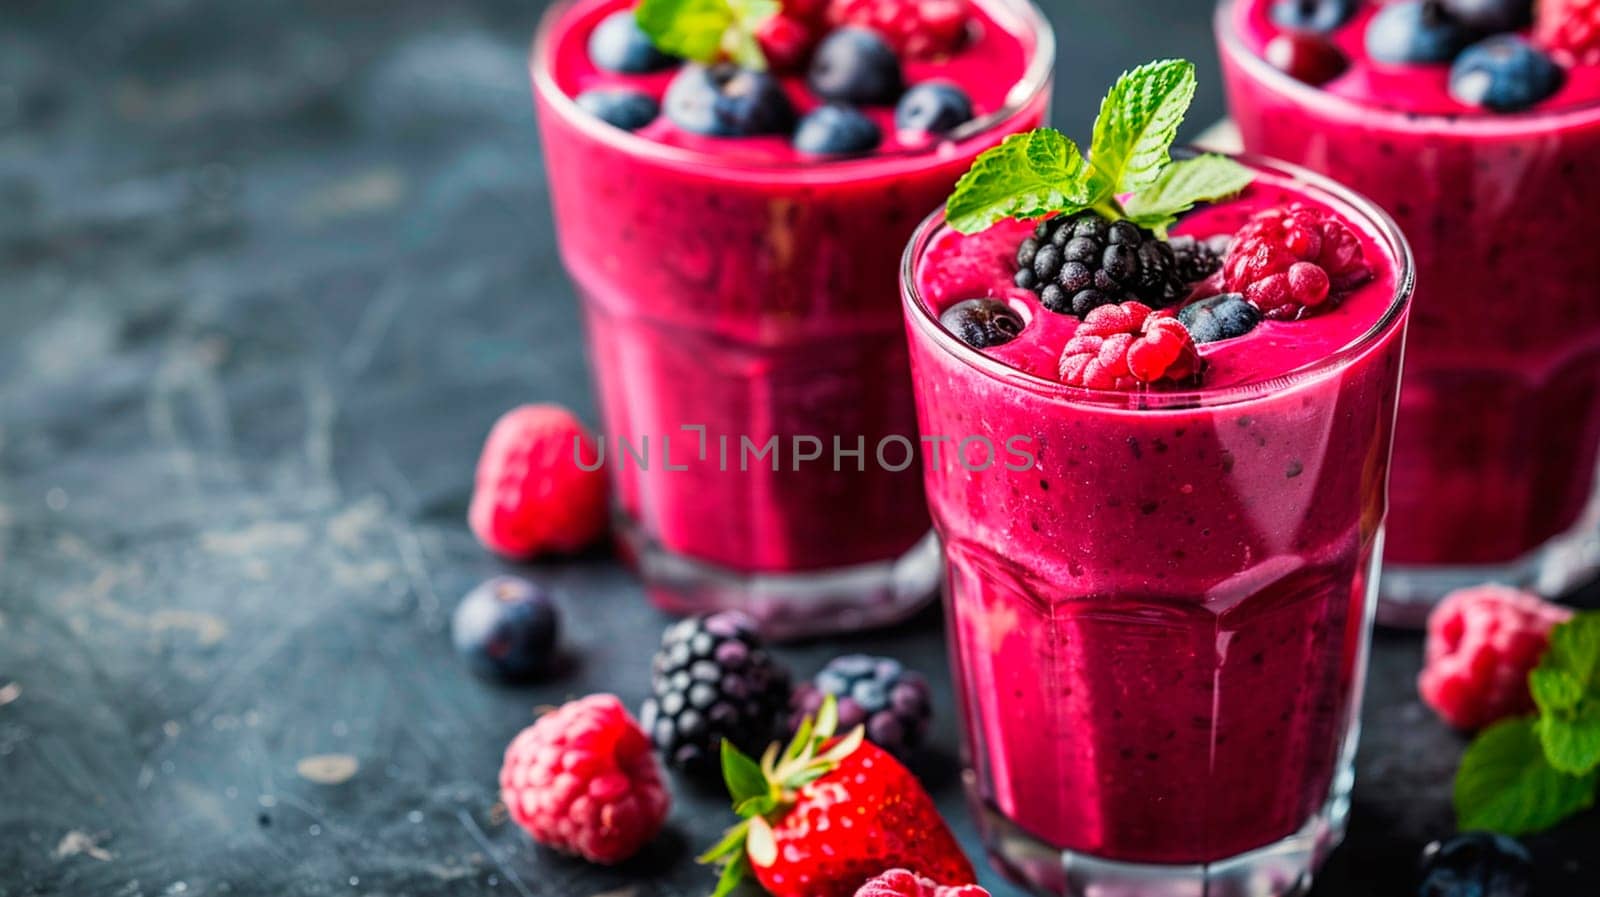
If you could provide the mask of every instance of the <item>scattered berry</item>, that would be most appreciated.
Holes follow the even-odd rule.
[[[1187,235],[1172,236],[1169,241],[1176,262],[1175,277],[1186,286],[1198,283],[1220,270],[1232,239],[1231,235],[1221,234],[1203,240]]]
[[[452,619],[452,641],[457,651],[479,675],[510,681],[521,681],[539,677],[553,670],[557,658],[558,620],[556,607],[549,594],[529,581],[514,576],[499,576],[480,585],[467,594],[457,607]]]
[[[1178,319],[1188,331],[1198,345],[1242,336],[1253,330],[1262,320],[1262,312],[1238,293],[1226,293],[1197,301],[1180,309],[1177,314]]]
[[[1527,683],[1528,674],[1538,664],[1549,643],[1550,630],[1571,617],[1570,611],[1526,592],[1499,585],[1485,585],[1453,592],[1432,611],[1428,621],[1424,668],[1418,679],[1420,697],[1448,723],[1463,730],[1477,730],[1498,720],[1530,710],[1533,706]]]
[[[1176,318],[1152,313],[1150,307],[1132,301],[1096,308],[1087,314],[1065,347],[1059,363],[1059,378],[1069,385],[1100,389],[1129,389],[1161,380],[1184,381],[1199,372],[1200,360],[1192,336]]]
[[[977,298],[960,301],[946,309],[940,316],[941,325],[962,341],[976,348],[987,348],[1008,343],[1019,335],[1025,324],[1022,316],[1004,302],[989,298]]]
[[[743,752],[731,752],[729,768],[744,772],[727,776],[729,789],[744,821],[707,855],[706,861],[728,863],[743,853],[756,880],[773,897],[850,897],[886,868],[907,868],[932,880],[956,886],[975,883],[974,870],[918,780],[890,754],[866,740],[860,727],[837,738],[833,702],[827,702],[815,720],[801,727],[807,735],[779,755],[775,745],[769,754],[776,761],[764,771]],[[749,781],[757,775],[767,782]]]
[[[808,74],[808,82],[814,93],[827,100],[863,105],[890,105],[895,103],[904,89],[904,81],[899,61],[894,52],[877,32],[860,27],[843,27],[829,34],[819,45],[813,55]]]
[[[881,143],[882,133],[877,124],[854,107],[836,103],[829,103],[818,107],[803,117],[797,127],[793,140],[795,148],[801,152],[814,155],[854,155],[869,152]]]
[[[1170,245],[1128,221],[1111,222],[1095,211],[1084,211],[1077,214],[1046,219],[1019,246],[1016,258],[1020,271],[1015,284],[1038,292],[1045,307],[1054,312],[1083,316],[1098,307],[1134,300],[1153,306],[1166,306],[1184,297],[1189,289],[1176,275],[1176,258]],[[1020,270],[1029,270],[1030,276],[1021,275]]]
[[[1283,28],[1299,32],[1322,33],[1331,32],[1347,22],[1355,13],[1357,5],[1356,0],[1277,0],[1272,5],[1270,14],[1273,22]]]
[[[974,884],[955,886],[943,886],[905,869],[892,869],[863,884],[853,897],[991,897],[988,891]]]
[[[970,99],[960,87],[950,81],[925,81],[912,87],[900,98],[895,111],[895,126],[901,133],[943,135],[972,119],[975,113]]]
[[[1536,42],[1568,63],[1589,64],[1600,63],[1600,0],[1540,0],[1537,6],[1537,19],[1534,32]]]
[[[803,70],[817,40],[817,34],[812,25],[791,13],[783,13],[768,18],[758,29],[755,36],[761,47],[764,56],[772,70],[785,73]]]
[[[604,532],[607,523],[606,482],[595,438],[572,413],[556,405],[524,405],[504,414],[491,429],[478,463],[468,523],[482,544],[493,552],[512,558],[527,558],[546,553],[570,553],[588,546]]]
[[[579,107],[605,122],[627,131],[634,131],[652,122],[659,115],[659,107],[655,99],[643,93],[628,89],[615,89],[598,88],[585,91],[576,97],[576,102]]]
[[[761,749],[777,732],[790,695],[789,675],[767,652],[750,617],[738,612],[725,612],[684,619],[666,629],[652,665],[652,694],[641,710],[641,722],[669,766],[697,775],[714,774],[720,767],[721,744],[725,739],[748,753]]]
[[[507,749],[500,775],[501,798],[511,817],[542,845],[598,863],[615,864],[633,855],[659,832],[668,813],[670,798],[648,740],[615,696],[602,693],[571,702],[545,715],[515,737]]]
[[[950,55],[967,41],[971,11],[968,0],[831,0],[827,12],[829,22],[838,26],[850,25],[870,28],[883,35],[890,45],[908,58],[921,60]]]
[[[836,698],[839,726],[848,730],[864,724],[868,740],[903,759],[921,745],[933,714],[927,682],[918,673],[907,671],[894,659],[856,654],[838,657],[831,661],[810,682],[797,687],[791,702],[790,732],[796,731],[804,718],[814,717],[829,696]]]
[[[1393,64],[1443,63],[1449,61],[1470,41],[1471,33],[1439,6],[1436,0],[1408,0],[1386,5],[1369,21],[1365,37],[1367,53],[1376,61]]]
[[[1441,842],[1433,842],[1423,850],[1420,897],[1529,897],[1532,892],[1533,861],[1530,854],[1521,843],[1507,836],[1485,832],[1467,832]]]
[[[1523,110],[1548,97],[1560,87],[1564,77],[1562,69],[1548,56],[1516,34],[1498,34],[1471,46],[1458,56],[1451,69],[1449,83],[1451,94],[1460,102],[1503,112]]]
[[[826,20],[828,12],[829,0],[782,0],[782,13],[820,30],[827,24]]]
[[[1353,288],[1371,277],[1360,242],[1353,231],[1334,215],[1298,202],[1286,208],[1273,208],[1258,213],[1236,234],[1223,266],[1223,289],[1242,294],[1272,320],[1295,320],[1327,301],[1330,295]]]
[[[715,137],[730,137],[788,133],[795,123],[795,112],[779,81],[769,73],[740,68],[732,64],[725,63],[708,67],[699,65],[685,66],[674,78],[668,87],[664,101],[665,114],[676,124],[688,132]]]
[[[1281,34],[1269,41],[1263,51],[1264,58],[1271,65],[1298,80],[1314,86],[1323,85],[1344,73],[1349,68],[1349,61],[1343,52],[1329,40],[1312,34]]]
[[[600,68],[622,73],[645,73],[657,71],[673,66],[678,61],[659,50],[639,26],[631,10],[623,10],[611,14],[604,18],[591,33],[588,42],[588,50],[591,61]]]
[[[1512,31],[1526,27],[1533,22],[1533,0],[1439,0],[1445,11],[1467,27],[1481,34],[1488,34]]]

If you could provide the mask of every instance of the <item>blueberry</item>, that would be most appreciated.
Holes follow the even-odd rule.
[[[675,64],[676,60],[658,49],[639,26],[631,10],[624,10],[609,15],[591,32],[588,43],[588,50],[591,61],[600,68],[622,73],[647,73],[667,68]]]
[[[664,104],[666,115],[678,126],[690,132],[710,136],[728,137],[786,133],[793,127],[795,116],[794,110],[780,83],[769,73],[740,68],[730,63],[712,66],[688,65],[676,75],[667,89]]]
[[[967,94],[954,84],[947,81],[928,81],[912,86],[899,100],[895,112],[895,127],[902,132],[939,135],[945,134],[974,117],[973,106]]]
[[[1255,328],[1262,320],[1262,312],[1238,293],[1226,293],[1201,300],[1186,306],[1178,311],[1177,317],[1189,332],[1196,343],[1208,343],[1243,336]]]
[[[1487,38],[1463,51],[1452,67],[1449,81],[1451,94],[1460,102],[1504,112],[1525,109],[1554,93],[1562,83],[1563,71],[1552,59],[1517,35],[1503,34]]]
[[[1016,338],[1025,326],[1021,315],[1004,303],[994,299],[980,298],[961,301],[951,306],[940,315],[940,322],[949,331],[964,342],[976,348],[985,348],[1005,344]]]
[[[1512,838],[1486,832],[1468,832],[1444,841],[1431,843],[1423,852],[1420,897],[1527,897],[1531,892],[1532,859],[1526,848]]]
[[[1439,0],[1447,12],[1464,25],[1482,33],[1495,33],[1515,30],[1531,24],[1533,20],[1533,0]]]
[[[834,31],[817,46],[808,73],[808,82],[813,92],[825,99],[864,105],[889,105],[896,102],[904,88],[903,77],[899,61],[887,43],[875,31],[857,27],[843,27]]]
[[[881,141],[882,135],[878,125],[855,108],[841,104],[830,103],[817,108],[802,118],[796,129],[793,142],[797,150],[804,153],[818,155],[848,155],[868,152],[877,147]]]
[[[452,640],[457,651],[479,675],[509,681],[521,681],[545,675],[555,668],[557,656],[558,622],[555,604],[548,593],[527,580],[510,576],[500,576],[485,582],[467,594],[456,609],[452,619]]]
[[[1392,64],[1437,63],[1450,61],[1470,40],[1470,32],[1447,13],[1433,0],[1409,0],[1386,5],[1369,21],[1365,37],[1367,53],[1377,61]]]
[[[1278,26],[1295,31],[1321,33],[1331,32],[1347,22],[1355,13],[1357,5],[1356,0],[1276,0],[1271,7],[1271,18]]]
[[[1298,80],[1314,86],[1325,84],[1346,71],[1349,63],[1342,51],[1329,40],[1311,34],[1281,34],[1271,40],[1265,47],[1263,55],[1267,62]]]
[[[577,96],[576,101],[579,107],[609,124],[627,131],[633,131],[645,126],[655,119],[659,112],[659,106],[652,97],[637,91],[626,89],[608,89],[598,88],[586,91]]]

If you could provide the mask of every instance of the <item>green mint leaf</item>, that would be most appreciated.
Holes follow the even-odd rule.
[[[1543,830],[1594,804],[1596,775],[1574,776],[1556,770],[1544,757],[1532,718],[1502,721],[1481,733],[1468,748],[1455,779],[1454,802],[1460,830],[1481,829],[1516,835]]]
[[[726,785],[736,806],[743,804],[751,799],[770,794],[770,787],[758,764],[724,739],[721,751],[721,764]]]
[[[1006,218],[1035,218],[1052,213],[1077,211],[1087,205],[1086,164],[1076,145],[1057,130],[1045,128],[1007,137],[1000,145],[983,152],[958,182],[945,208],[949,226],[962,233],[976,233]]]
[[[724,866],[716,888],[713,892],[712,897],[727,897],[734,892],[750,877],[752,871],[747,856],[742,851]]]
[[[747,68],[766,69],[766,62],[755,36],[762,23],[780,11],[779,0],[644,0],[635,8],[635,16],[641,28],[662,51],[701,63],[711,63],[726,57]]]
[[[1550,645],[1537,668],[1529,676],[1530,689],[1541,714],[1536,728],[1547,759],[1554,768],[1570,774],[1581,775],[1600,767],[1600,612],[1580,613],[1552,630]]]
[[[1134,223],[1152,230],[1165,240],[1167,228],[1198,202],[1218,200],[1241,192],[1253,179],[1252,173],[1242,165],[1221,155],[1208,154],[1172,163],[1161,171],[1156,180],[1124,201],[1125,212]]]
[[[1185,60],[1163,60],[1141,66],[1123,74],[1104,98],[1094,127],[1089,156],[1091,166],[1089,204],[1097,204],[1116,194],[1134,193],[1155,182],[1170,160],[1169,151],[1179,126],[1195,94],[1197,81],[1193,64]]]

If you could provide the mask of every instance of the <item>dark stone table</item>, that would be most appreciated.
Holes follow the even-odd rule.
[[[501,0],[284,0],[5,0],[0,11],[0,895],[462,895],[676,897],[705,893],[711,879],[688,859],[725,821],[720,800],[681,788],[669,831],[646,855],[617,870],[601,870],[537,849],[493,811],[499,753],[537,706],[603,688],[637,706],[662,617],[646,606],[632,577],[605,555],[526,570],[561,591],[579,667],[564,681],[519,691],[473,681],[451,655],[444,627],[457,596],[503,566],[476,547],[463,522],[474,456],[491,420],[515,402],[550,398],[592,411],[573,297],[556,263],[523,52],[542,4]],[[1408,894],[1418,845],[1449,830],[1448,783],[1461,745],[1414,700],[1417,638],[1379,635],[1352,834],[1317,893],[1366,897]],[[1195,121],[1221,114],[1202,0],[1049,2],[1062,36],[1056,121],[1084,134],[1101,91],[1121,67],[1167,54],[1196,56],[1204,81]],[[936,613],[896,631],[781,651],[803,675],[843,648],[891,653],[932,674],[941,709],[932,752],[917,767],[970,847],[976,847],[956,787],[955,739]],[[1594,817],[1536,839],[1544,897],[1586,897],[1600,890]],[[340,784],[319,784],[300,772],[303,757],[353,757],[355,773]]]

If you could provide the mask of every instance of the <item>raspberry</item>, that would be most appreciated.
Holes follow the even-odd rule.
[[[798,687],[790,703],[789,732],[795,732],[804,718],[814,717],[828,694],[836,696],[839,728],[847,731],[859,725],[865,725],[867,738],[888,752],[903,759],[923,743],[932,715],[929,687],[918,673],[907,671],[897,660],[856,654],[838,657],[831,661],[809,682]]]
[[[943,886],[905,869],[894,869],[885,872],[862,885],[854,897],[990,897],[989,892],[977,885]]]
[[[1351,289],[1371,276],[1359,240],[1351,229],[1332,214],[1298,203],[1285,208],[1273,208],[1258,213],[1239,230],[1223,263],[1223,290],[1241,293],[1271,320],[1294,320],[1305,316],[1335,293]]]
[[[1101,389],[1129,389],[1161,380],[1183,381],[1199,373],[1200,359],[1194,341],[1185,327],[1174,317],[1156,313],[1139,302],[1125,302],[1118,305],[1101,306],[1088,313],[1065,347],[1059,363],[1059,378],[1069,385]]]
[[[967,39],[971,12],[969,0],[830,0],[826,20],[833,26],[854,25],[870,28],[878,32],[901,56],[915,59],[928,59],[947,55],[958,49]]]
[[[790,676],[764,648],[753,620],[740,612],[725,612],[682,620],[666,630],[653,661],[652,695],[641,710],[641,722],[659,751],[671,766],[699,776],[711,776],[720,771],[720,751],[725,739],[747,754],[759,753],[775,736],[790,694]]]
[[[1188,285],[1180,279],[1174,247],[1128,221],[1110,221],[1095,211],[1085,211],[1069,216],[1060,216],[1039,222],[1032,236],[1023,240],[1017,248],[1015,285],[1037,292],[1043,305],[1053,312],[1083,316],[1099,306],[1137,300],[1151,306],[1166,306],[1188,295]]]
[[[1535,41],[1567,64],[1589,64],[1600,63],[1600,0],[1542,0],[1537,5],[1537,18],[1534,30]]]
[[[607,520],[606,483],[595,439],[573,414],[556,405],[524,405],[504,414],[491,429],[478,463],[475,488],[469,510],[469,525],[485,547],[506,557],[525,558],[544,553],[567,553],[586,547],[603,532]]]
[[[1450,724],[1464,730],[1479,729],[1505,717],[1524,713],[1533,707],[1527,684],[1528,673],[1537,665],[1548,644],[1551,629],[1571,617],[1571,611],[1523,591],[1493,584],[1460,590],[1449,595],[1433,610],[1428,622],[1424,669],[1418,679],[1422,699]]]
[[[671,801],[647,738],[614,695],[597,694],[569,703],[549,713],[518,734],[507,749],[500,775],[501,797],[511,817],[542,845],[598,863],[615,864],[633,855],[659,832],[666,818]]]
[[[772,69],[779,72],[795,72],[803,69],[817,41],[817,34],[814,28],[803,19],[788,13],[782,13],[769,18],[758,28],[755,36],[761,47],[764,57]]]

